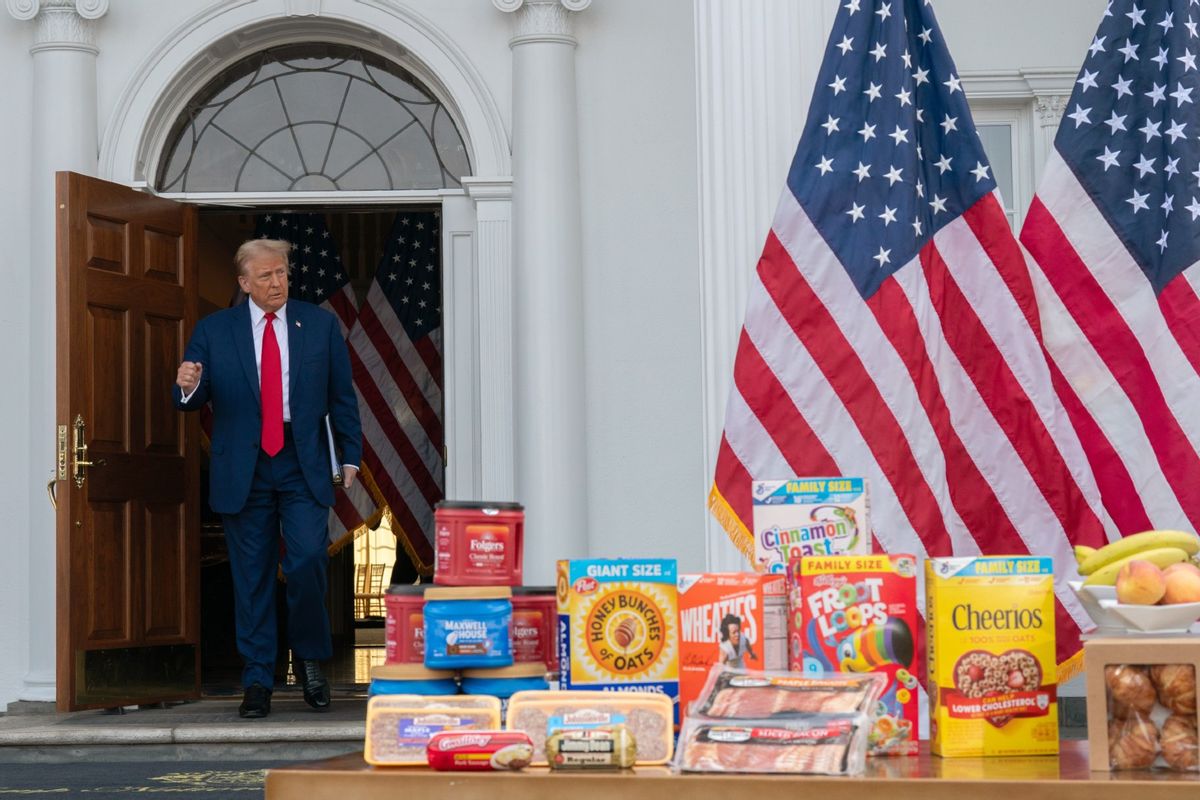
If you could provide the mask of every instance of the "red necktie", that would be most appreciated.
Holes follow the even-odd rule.
[[[270,456],[274,456],[283,448],[283,396],[281,358],[279,347],[273,327],[273,322],[276,318],[275,313],[266,313],[262,345],[260,375],[260,388],[262,420],[261,447]]]

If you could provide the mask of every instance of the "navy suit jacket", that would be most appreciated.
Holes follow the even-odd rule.
[[[174,387],[175,406],[184,411],[197,411],[211,400],[213,411],[210,470],[210,505],[216,513],[233,514],[241,511],[249,494],[260,447],[261,427],[261,401],[249,306],[249,300],[207,316],[198,323],[185,350],[184,359],[202,364],[201,382],[186,404],[179,386]],[[315,500],[327,507],[334,503],[329,451],[323,418],[329,413],[343,464],[359,466],[362,452],[361,428],[347,347],[335,315],[306,302],[289,299],[286,304],[289,356],[289,403],[292,433],[303,474]]]

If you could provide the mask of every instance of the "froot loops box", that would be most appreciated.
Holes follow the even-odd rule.
[[[870,532],[866,480],[854,477],[809,477],[784,480],[755,481],[752,485],[752,506],[755,547],[755,570],[762,572],[784,573],[791,560],[797,557],[848,554],[867,554],[870,550]]]
[[[888,678],[876,707],[875,721],[868,738],[870,755],[905,755],[918,753],[919,709],[917,667],[917,560],[912,554],[810,557],[800,559],[800,598],[798,635],[804,672],[881,673]]]
[[[677,568],[675,559],[559,560],[557,572],[558,638],[562,688],[619,691],[643,691],[665,694],[677,704],[679,692],[679,651],[677,581]]]

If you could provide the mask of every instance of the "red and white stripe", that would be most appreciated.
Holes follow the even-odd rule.
[[[712,504],[743,550],[752,550],[749,480],[824,474],[862,475],[869,480],[874,535],[884,550],[928,556],[1028,553],[1053,556],[1059,566],[1074,565],[1072,545],[1105,543],[1107,519],[1085,450],[1056,395],[1054,376],[1042,350],[1035,295],[1022,254],[996,196],[989,194],[937,233],[913,261],[898,271],[865,303],[839,261],[790,191],[785,189],[752,286],[716,470]],[[1068,657],[1078,650],[1079,632],[1091,623],[1066,584],[1071,569],[1056,569],[1060,656]]]
[[[335,488],[335,501],[329,516],[329,540],[331,544],[339,543],[347,534],[373,518],[379,507],[364,480],[359,480],[349,489]],[[337,317],[343,337],[348,339],[358,315],[356,297],[348,281],[342,287],[320,306],[332,312]]]
[[[433,506],[443,495],[443,447],[442,390],[440,382],[441,333],[439,329],[415,343],[410,340],[378,283],[373,282],[349,338],[350,354],[359,400],[364,442],[364,463],[392,514],[395,534],[404,536],[424,568],[433,566],[433,549],[426,532],[432,530]]]
[[[1195,412],[1200,380],[1200,304],[1197,300],[1198,269],[1193,266],[1158,294],[1057,151],[1049,157],[1044,177],[1021,233],[1045,326],[1046,350],[1062,378],[1060,391],[1094,469],[1105,505],[1122,535],[1150,528],[1200,528],[1200,418]]]

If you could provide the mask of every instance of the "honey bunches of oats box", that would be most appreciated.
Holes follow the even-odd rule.
[[[800,624],[798,633],[802,643],[804,672],[878,672],[889,679],[877,704],[877,714],[868,738],[870,755],[908,755],[918,753],[919,689],[916,673],[917,643],[917,559],[911,554],[809,557],[800,558]]]
[[[557,569],[558,639],[562,688],[569,689],[654,692],[668,695],[676,705],[675,718],[678,723],[679,659],[677,568],[675,559],[559,560]]]
[[[1056,693],[1057,683],[1053,563],[1050,557],[1024,556],[1000,556],[932,559],[926,562],[926,638],[930,707],[931,752],[941,756],[1002,756],[1056,754],[1059,748]]]

